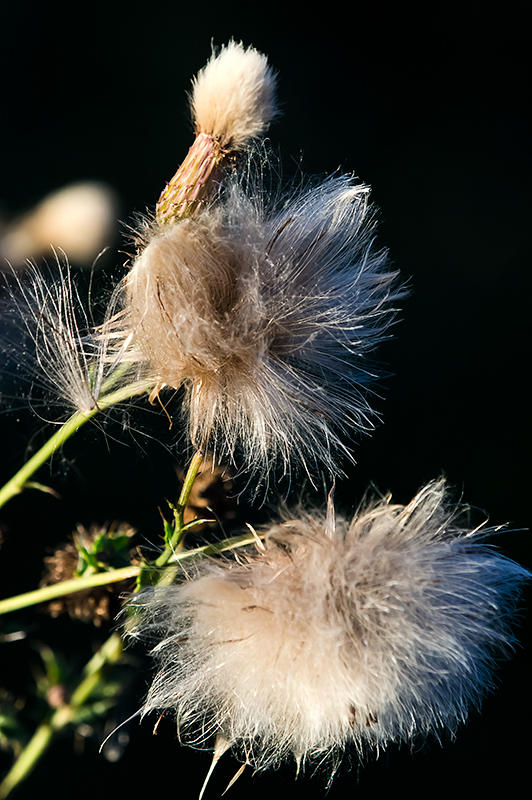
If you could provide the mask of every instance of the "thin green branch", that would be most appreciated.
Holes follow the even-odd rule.
[[[186,551],[182,551],[185,535],[188,527],[184,522],[184,515],[195,480],[203,462],[203,452],[200,448],[194,455],[187,470],[178,501],[174,509],[174,522],[172,534],[166,541],[165,549],[156,560],[142,571],[138,578],[136,587],[137,592],[147,585],[160,584],[167,585],[173,582],[177,569],[167,569],[163,575],[160,571],[172,560],[178,560],[177,556]]]
[[[13,765],[0,786],[0,800],[4,800],[16,786],[28,777],[50,745],[55,734],[71,722],[75,714],[88,700],[101,679],[102,671],[108,663],[116,663],[122,655],[123,645],[121,638],[117,633],[113,633],[104,643],[87,664],[83,672],[83,678],[71,695],[70,702],[58,709],[38,727],[35,733]],[[173,554],[167,562],[171,564],[198,556],[216,555],[222,552],[256,542],[256,535],[246,534],[228,538],[217,543],[207,545]],[[101,573],[102,577],[108,577],[123,570],[115,570],[107,573]],[[173,569],[161,569],[160,578],[164,577]],[[141,567],[127,568],[141,570]],[[89,576],[94,579],[100,575]]]
[[[155,568],[151,565],[135,565],[79,577],[41,588],[15,596],[0,600],[0,615],[22,609],[60,597],[95,587],[102,586],[139,576],[144,573],[152,577],[155,571],[157,576],[155,583],[167,583],[167,573],[174,575],[175,571],[172,567],[182,561],[198,556],[214,555],[232,549],[253,543],[255,538],[247,534],[228,538],[219,542],[177,552],[170,551],[170,556],[165,565]]]
[[[56,729],[53,722],[55,713],[51,718],[40,724],[33,736],[11,768],[0,785],[0,800],[8,797],[12,790],[30,774],[44,753],[48,748],[52,740]]]
[[[256,543],[258,538],[262,538],[259,532],[256,535],[248,534],[239,535],[227,538],[218,542],[209,544],[175,553],[170,558],[168,563],[180,562],[183,560],[197,556],[213,556],[229,550]]]
[[[202,451],[198,450],[194,455],[187,470],[178,501],[174,511],[175,519],[174,532],[163,552],[154,563],[157,568],[166,565],[178,548],[183,544],[185,528],[184,517],[185,510],[188,503],[193,486],[195,480],[203,462],[204,455]]]
[[[141,566],[136,565],[82,576],[47,586],[15,596],[0,600],[0,615],[41,603],[49,601],[62,596],[124,580],[138,576]]]
[[[123,649],[123,644],[119,635],[115,632],[104,643],[87,664],[83,672],[83,678],[73,692],[68,703],[55,710],[48,719],[40,725],[0,785],[0,800],[4,800],[18,784],[28,777],[50,745],[55,733],[67,726],[73,719],[76,711],[82,707],[89,698],[101,679],[102,671],[108,663],[115,663],[120,659]]]
[[[193,457],[188,469],[174,513],[174,525],[163,552],[153,563],[123,568],[85,576],[0,601],[0,614],[77,591],[138,576],[137,589],[149,582],[162,585],[173,581],[179,562],[193,557],[215,555],[230,549],[256,542],[256,535],[247,534],[228,538],[219,542],[187,550],[183,549],[185,534],[198,520],[185,524],[184,515],[196,477],[203,461],[203,454],[199,450]],[[34,735],[15,762],[0,786],[0,800],[7,798],[11,791],[31,773],[51,743],[55,733],[68,725],[73,719],[76,711],[86,703],[101,680],[102,671],[108,663],[114,663],[120,659],[123,649],[122,639],[114,632],[86,665],[81,681],[72,693],[69,703],[56,710],[37,729]],[[33,467],[34,472],[82,423],[72,418],[65,437],[64,428],[57,432],[53,446],[48,443],[47,454]],[[31,472],[22,470],[18,474],[22,489]]]
[[[16,495],[21,493],[28,484],[31,477],[56,451],[87,422],[100,412],[139,394],[146,392],[152,386],[145,381],[136,381],[99,398],[94,407],[85,411],[78,411],[67,420],[19,470],[0,490],[0,508]]]
[[[70,699],[69,706],[73,712],[82,707],[89,698],[93,690],[101,678],[101,673],[106,664],[118,662],[123,652],[123,643],[119,633],[113,633],[103,644],[86,665],[83,672],[84,677],[73,692]]]

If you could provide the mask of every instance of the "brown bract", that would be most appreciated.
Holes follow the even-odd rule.
[[[211,454],[205,456],[202,465],[195,480],[184,515],[185,524],[196,519],[212,519],[213,525],[218,520],[226,520],[235,518],[235,500],[229,495],[233,487],[230,473],[225,467],[216,465]],[[185,474],[184,470],[178,470],[178,477],[182,483],[185,479]],[[202,530],[204,526],[197,526],[195,531]]]

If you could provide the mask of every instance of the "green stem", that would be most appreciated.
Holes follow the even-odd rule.
[[[69,705],[73,712],[80,708],[86,703],[101,677],[101,673],[106,664],[118,662],[123,652],[123,645],[122,640],[118,633],[113,633],[104,643],[87,664],[84,670],[84,678],[76,688],[71,696]]]
[[[255,536],[248,534],[243,534],[236,536],[227,538],[219,542],[205,545],[195,548],[172,554],[172,557],[168,560],[171,562],[180,562],[183,560],[197,556],[212,556],[233,549],[251,544],[256,543],[257,537],[261,538],[260,533]]]
[[[189,500],[193,485],[204,458],[201,448],[194,455],[187,470],[178,501],[174,509],[174,530],[163,551],[158,558],[141,572],[137,581],[136,591],[140,591],[144,586],[153,584],[166,585],[172,583],[178,567],[167,569],[161,575],[160,570],[172,560],[180,560],[178,556],[183,553],[178,550],[183,547],[187,527],[184,522],[184,513]],[[183,551],[188,554],[194,551]]]
[[[0,785],[0,800],[8,797],[12,790],[30,774],[50,745],[55,733],[65,727],[71,722],[75,712],[85,704],[100,680],[102,671],[107,663],[116,663],[122,655],[123,645],[121,638],[117,633],[113,633],[104,643],[87,664],[83,673],[83,678],[71,695],[69,704],[57,709],[50,718],[41,724]],[[242,535],[225,539],[218,543],[206,545],[193,549],[171,554],[168,561],[177,562],[200,555],[214,555],[233,548],[254,543],[257,537],[251,535]],[[117,570],[110,573],[102,573],[106,577],[125,570]],[[92,578],[100,577],[95,574]],[[163,575],[168,571],[164,570]]]
[[[0,490],[0,508],[13,497],[22,492],[32,476],[58,449],[88,421],[101,411],[143,392],[151,386],[145,382],[135,382],[109,393],[98,399],[97,405],[87,411],[77,412],[54,433],[50,438],[23,466]]]
[[[156,570],[155,584],[165,584],[172,581],[180,561],[200,555],[214,555],[226,550],[252,543],[257,539],[251,535],[231,537],[218,543],[206,545],[188,550],[177,549],[182,547],[187,527],[184,522],[184,514],[194,482],[203,460],[203,453],[199,450],[193,457],[188,469],[175,510],[175,521],[173,533],[163,552],[153,564],[129,567],[79,578],[12,598],[0,602],[0,614],[70,592],[139,575],[138,583],[142,588],[144,575],[148,575],[151,581]],[[102,672],[106,664],[118,661],[122,654],[123,644],[119,635],[115,632],[101,647],[85,667],[83,679],[72,693],[69,704],[58,709],[38,727],[33,737],[16,761],[0,786],[0,800],[7,797],[32,771],[48,748],[55,733],[70,723],[76,710],[84,705],[100,681]]]
[[[145,566],[136,565],[94,574],[65,581],[15,596],[0,600],[0,615],[8,613],[69,594],[139,576],[145,573],[152,576],[154,565]],[[182,561],[198,556],[215,555],[224,551],[255,542],[255,538],[246,534],[228,538],[219,542],[177,552],[171,552],[166,564],[158,567],[156,583],[163,584],[167,583],[167,573],[174,575],[175,570],[167,566],[169,563],[172,567]]]
[[[102,572],[94,573],[86,576],[82,576],[47,586],[15,596],[0,600],[0,615],[54,599],[65,595],[74,593],[95,587],[117,582],[138,576],[142,568],[138,565]]]
[[[76,711],[84,705],[100,681],[103,668],[109,663],[115,663],[121,658],[123,647],[122,640],[118,634],[114,633],[104,643],[88,663],[83,672],[83,677],[71,696],[70,702],[54,711],[52,715],[39,726],[33,736],[0,785],[0,800],[4,800],[18,784],[28,777],[50,745],[55,733],[68,725],[72,720]]]
[[[11,768],[0,785],[0,800],[7,798],[11,791],[30,774],[33,769],[50,744],[55,731],[52,718],[44,722],[38,727],[33,736]]]
[[[156,567],[165,566],[179,546],[183,544],[184,530],[185,525],[184,520],[184,513],[189,500],[193,485],[203,461],[203,452],[199,449],[194,455],[187,470],[180,494],[175,510],[175,521],[174,532],[169,542],[162,553],[154,563]]]

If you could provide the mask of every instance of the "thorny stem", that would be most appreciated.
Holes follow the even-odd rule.
[[[170,559],[173,554],[183,542],[185,532],[184,515],[186,507],[189,501],[194,482],[203,462],[203,452],[199,449],[194,455],[191,461],[186,474],[175,510],[175,520],[174,533],[163,552],[154,563],[158,567],[164,566]]]
[[[0,490],[0,508],[16,495],[22,492],[35,472],[73,435],[87,422],[101,411],[126,400],[136,395],[146,392],[152,386],[146,382],[137,381],[100,397],[94,407],[86,411],[77,412],[54,433],[48,440]]]
[[[28,777],[50,744],[56,732],[67,726],[73,719],[76,711],[80,709],[89,698],[101,679],[103,668],[109,663],[116,663],[122,655],[123,645],[121,638],[117,633],[113,633],[104,643],[85,667],[82,680],[71,695],[70,702],[56,710],[50,717],[41,724],[0,785],[0,800],[4,800],[18,784]],[[224,551],[256,542],[256,536],[246,534],[228,538],[217,543],[179,552],[171,555],[167,563],[177,562],[197,556],[214,555]],[[124,570],[115,570],[104,574],[108,578],[118,571],[123,574]],[[159,578],[164,578],[165,574],[174,570],[161,570]],[[94,579],[99,575],[94,575],[90,577]],[[135,567],[137,571],[142,567]]]
[[[255,537],[248,535],[233,537],[218,543],[187,550],[182,549],[187,528],[194,523],[184,524],[184,514],[196,477],[203,461],[203,453],[200,449],[193,457],[187,471],[174,513],[174,523],[172,535],[167,540],[163,553],[151,564],[128,567],[78,578],[11,598],[0,602],[0,614],[72,592],[137,576],[137,590],[147,583],[166,584],[172,581],[180,561],[200,555],[211,555],[256,541]],[[83,707],[100,681],[104,667],[109,663],[115,663],[122,657],[123,643],[118,633],[113,633],[86,665],[82,679],[71,695],[69,703],[55,710],[38,728],[0,785],[0,800],[4,798],[30,774],[50,745],[56,732],[60,731],[73,721],[76,711]],[[28,478],[65,441],[89,418],[78,414],[66,423],[4,488],[2,498],[4,502],[23,488]],[[125,398],[123,389],[104,397],[100,404],[101,408]]]
[[[151,570],[149,566],[141,572],[137,581],[137,591],[151,583],[163,584],[167,585],[172,582],[177,569],[166,569],[162,575],[159,571],[175,556],[175,560],[180,560],[178,550],[183,547],[186,528],[184,521],[184,513],[189,500],[193,485],[204,458],[203,452],[200,448],[194,455],[188,467],[177,504],[174,510],[174,527],[173,532],[160,556],[154,561]],[[155,575],[155,580],[152,580],[152,575]]]
[[[91,588],[125,580],[145,573],[153,574],[153,566],[144,567],[140,565],[136,565],[102,572],[65,581],[15,596],[0,600],[0,615],[48,601],[62,596]],[[167,562],[167,569],[158,568],[158,578],[155,582],[159,584],[167,584],[166,573],[173,572],[172,567],[183,561],[199,556],[215,555],[222,552],[253,543],[257,539],[247,534],[223,539],[219,542],[173,553]]]
[[[137,565],[101,572],[94,573],[86,576],[82,576],[47,586],[15,596],[0,600],[0,615],[31,606],[40,603],[49,601],[58,597],[99,586],[105,585],[135,577],[140,573],[141,567]]]

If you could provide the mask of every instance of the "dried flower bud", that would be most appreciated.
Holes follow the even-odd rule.
[[[276,77],[265,56],[252,47],[245,48],[241,43],[231,41],[218,52],[213,54],[211,59],[193,80],[193,92],[190,100],[197,131],[211,136],[217,140],[223,149],[241,149],[251,139],[262,135],[271,121],[277,116],[275,93]]]
[[[54,554],[45,558],[45,572],[40,586],[52,585],[82,575],[87,567],[97,569],[99,564],[119,567],[131,562],[128,556],[131,540],[136,531],[125,523],[106,527],[93,526],[88,530],[79,525],[71,541],[57,549]],[[126,585],[122,582],[85,590],[54,599],[48,605],[48,609],[53,617],[65,612],[73,619],[90,622],[97,626],[114,618],[120,609],[119,597]]]
[[[226,467],[216,465],[211,454],[205,456],[192,488],[187,506],[184,513],[184,521],[187,523],[197,518],[210,518],[214,515],[216,520],[222,519],[226,520],[235,517],[234,506],[234,501],[230,496],[232,482],[229,472]],[[181,469],[177,475],[182,482],[185,478],[185,472]],[[196,527],[196,533],[200,530]]]

